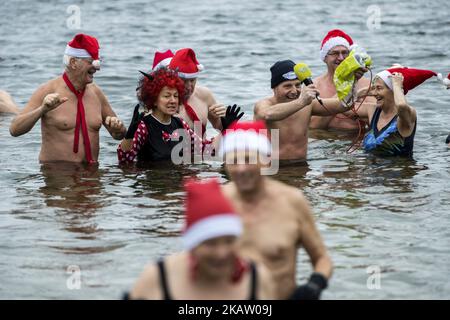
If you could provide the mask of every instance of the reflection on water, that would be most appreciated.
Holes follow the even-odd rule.
[[[0,192],[2,199],[0,210],[0,298],[116,298],[132,284],[146,263],[180,248],[179,237],[183,200],[182,183],[185,178],[217,177],[224,183],[227,179],[222,165],[213,163],[176,167],[166,164],[143,167],[118,167],[116,151],[118,142],[111,139],[105,130],[101,129],[101,150],[98,168],[64,164],[39,164],[40,132],[39,124],[26,135],[13,139],[7,130],[12,116],[0,116]],[[210,87],[219,102],[242,105],[246,119],[251,118],[254,102],[271,93],[269,68],[276,60],[289,59],[308,62],[315,77],[324,71],[324,65],[316,56],[321,39],[328,30],[339,25],[371,53],[376,72],[396,61],[442,71],[444,61],[449,61],[450,38],[444,37],[449,26],[439,22],[449,20],[446,0],[433,1],[424,6],[418,1],[379,4],[389,15],[383,17],[382,30],[368,31],[366,10],[357,10],[350,16],[346,13],[355,1],[338,0],[310,2],[306,7],[293,0],[255,2],[223,1],[211,6],[209,2],[179,3],[175,6],[162,1],[146,6],[131,0],[110,3],[106,9],[101,1],[81,2],[83,32],[92,33],[99,37],[105,62],[95,77],[117,114],[128,124],[135,104],[135,89],[138,71],[149,67],[155,47],[176,49],[189,46],[195,49],[199,60],[206,68],[198,83]],[[279,173],[274,177],[303,191],[311,205],[319,228],[334,261],[335,273],[322,298],[349,299],[450,298],[450,288],[443,278],[450,273],[449,235],[450,189],[450,148],[442,144],[449,131],[448,118],[442,111],[450,99],[448,90],[440,90],[430,81],[408,94],[408,100],[417,110],[418,122],[413,159],[381,159],[364,154],[361,150],[347,154],[356,133],[310,130],[308,163],[281,163]],[[61,56],[66,42],[75,32],[66,28],[65,16],[48,14],[55,11],[64,12],[67,6],[56,1],[41,2],[37,5],[19,1],[7,1],[0,13],[3,34],[0,50],[0,88],[9,91],[20,105],[24,105],[39,84],[61,73]],[[67,266],[78,265],[82,273],[82,289],[67,290]],[[367,289],[367,266],[379,266],[382,273],[381,290]],[[299,251],[298,281],[304,281],[311,271],[308,256]],[[295,26],[298,40],[286,31],[286,21],[296,21],[300,12],[305,21]],[[422,27],[414,42],[405,35],[405,30],[417,30],[417,24]],[[363,9],[373,4],[368,0],[357,3]],[[201,13],[193,23],[192,7]],[[39,28],[44,16],[48,28]]]

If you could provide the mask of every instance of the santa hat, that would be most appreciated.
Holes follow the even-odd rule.
[[[97,68],[101,67],[100,66],[99,53],[99,44],[96,38],[85,34],[77,34],[67,45],[65,51],[65,55],[80,58],[92,58],[93,60],[92,65]]]
[[[416,69],[404,67],[399,67],[395,68],[390,68],[379,73],[375,76],[382,79],[387,86],[393,91],[393,85],[391,77],[393,73],[401,73],[404,78],[403,82],[404,94],[405,94],[410,90],[414,88],[433,76],[438,76],[435,72],[427,70]]]
[[[169,68],[178,72],[179,77],[186,79],[198,78],[199,72],[203,70],[203,66],[197,62],[196,56],[193,50],[189,48],[185,48],[177,51],[170,62]]]
[[[321,61],[325,61],[326,56],[330,50],[334,47],[339,46],[343,46],[350,50],[352,45],[353,45],[353,41],[351,37],[343,31],[338,29],[334,29],[334,30],[329,31],[323,40],[321,46],[320,55]]]
[[[168,66],[171,61],[173,56],[174,56],[173,52],[169,49],[168,51],[162,52],[156,51],[154,57],[152,69],[152,71],[155,71],[161,68],[166,67]]]
[[[247,121],[235,122],[226,130],[220,146],[219,152],[222,156],[227,153],[243,150],[244,151],[257,151],[266,155],[271,155],[271,144],[268,135],[268,131],[264,121],[259,120],[257,121]]]
[[[182,238],[185,250],[190,250],[207,240],[223,236],[239,236],[242,232],[242,224],[239,217],[223,194],[217,179],[211,179],[204,182],[196,181],[190,181],[185,184],[185,189],[187,193],[187,197],[185,203],[185,225]]]
[[[443,78],[442,74],[440,73],[438,73],[437,76],[439,81],[445,85],[445,86],[449,86],[450,84],[450,72],[447,76],[447,78]]]

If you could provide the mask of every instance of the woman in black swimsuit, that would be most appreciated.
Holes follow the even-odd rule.
[[[185,221],[185,228],[183,232],[183,240],[185,251],[164,258],[146,268],[127,297],[132,299],[197,300],[236,300],[273,299],[272,281],[266,269],[242,258],[237,252],[237,242],[242,230],[241,221],[221,192],[219,183],[216,179],[203,182],[191,182],[186,185],[187,195]]]

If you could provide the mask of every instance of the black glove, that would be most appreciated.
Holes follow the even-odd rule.
[[[449,144],[450,142],[450,134],[449,134],[446,139],[446,144]]]
[[[140,122],[143,117],[143,113],[139,113],[139,109],[140,105],[138,104],[137,104],[134,109],[133,115],[132,119],[125,136],[125,139],[133,139],[134,137],[134,135],[137,130],[138,126]]]
[[[226,115],[225,116],[220,118],[222,125],[223,130],[227,129],[234,121],[238,121],[244,114],[244,112],[239,113],[241,109],[235,104],[232,106],[228,106],[226,111]]]
[[[308,282],[304,285],[298,287],[291,296],[289,300],[319,300],[321,292],[327,287],[327,280],[322,274],[318,273],[313,273],[310,278]]]

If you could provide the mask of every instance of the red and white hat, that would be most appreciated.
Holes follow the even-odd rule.
[[[446,86],[450,86],[450,73],[448,74],[446,78],[443,78],[442,74],[440,73],[438,73],[438,80],[444,84]]]
[[[156,51],[154,57],[152,69],[152,71],[155,71],[161,68],[166,67],[169,65],[174,55],[172,51],[169,48],[167,51],[163,52]]]
[[[211,179],[203,182],[197,181],[190,181],[185,184],[185,189],[187,193],[187,197],[185,203],[185,225],[182,237],[185,249],[190,250],[207,240],[223,236],[240,236],[243,230],[241,219],[235,212],[230,203],[223,194],[217,179]]]
[[[222,156],[229,152],[244,151],[257,151],[266,155],[271,155],[271,143],[268,135],[268,131],[265,122],[261,120],[256,121],[245,121],[235,122],[226,130],[219,149],[219,152]]]
[[[416,69],[404,67],[398,67],[394,68],[390,68],[379,73],[375,76],[381,78],[390,89],[393,90],[393,85],[391,77],[393,73],[401,73],[404,78],[403,82],[404,94],[405,94],[410,90],[414,88],[433,76],[438,76],[435,72],[427,70]]]
[[[177,51],[170,62],[169,68],[178,72],[179,77],[187,79],[197,78],[200,72],[204,69],[202,65],[197,62],[196,56],[193,50],[189,48],[185,48]]]
[[[330,50],[334,47],[339,46],[343,46],[350,50],[351,50],[351,46],[353,45],[353,41],[351,37],[343,31],[339,29],[335,29],[330,31],[329,31],[323,40],[321,46],[320,53],[320,57],[322,61],[325,61],[326,56]]]
[[[77,34],[67,45],[65,50],[65,54],[72,57],[83,58],[91,58],[95,60],[92,63],[93,67],[100,68],[99,51],[99,44],[96,38],[85,34]]]

